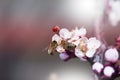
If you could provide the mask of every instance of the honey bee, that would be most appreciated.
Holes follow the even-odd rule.
[[[51,42],[48,48],[48,54],[53,55],[54,55],[55,51],[56,53],[56,48],[58,45],[56,41],[52,41],[54,42]]]

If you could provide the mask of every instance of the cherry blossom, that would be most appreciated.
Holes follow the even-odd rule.
[[[73,44],[77,46],[78,46],[79,42],[79,39],[81,38],[77,37],[73,37],[69,40],[68,41],[68,42]]]
[[[75,30],[72,31],[72,35],[76,37],[81,37],[85,36],[87,32],[85,28],[83,27],[79,29],[78,28],[77,26],[75,29]]]
[[[61,44],[61,42],[62,38],[58,35],[56,34],[52,37],[52,41],[56,41],[58,43],[56,44]]]
[[[61,53],[65,52],[65,50],[60,44],[59,47],[58,45],[56,49],[57,51],[57,52]]]
[[[71,32],[72,36],[68,41],[68,42],[73,44],[77,46],[78,46],[78,45],[82,36],[82,38],[87,38],[85,37],[87,32],[85,28],[83,28],[83,27],[79,29],[76,27],[76,29]]]
[[[70,31],[68,29],[64,28],[62,28],[59,33],[60,37],[61,37],[66,40],[67,39],[71,38],[71,36],[72,36]]]
[[[115,46],[111,46],[111,47],[108,46],[97,37],[89,37],[89,38],[85,35],[87,35],[87,32],[85,28],[84,27],[80,28],[81,29],[76,28],[71,31],[65,28],[58,30],[58,32],[53,35],[52,40],[52,41],[49,48],[48,49],[48,53],[52,55],[57,52],[61,60],[66,61],[67,61],[72,58],[77,58],[81,60],[82,61],[87,61],[92,65],[92,69],[97,76],[102,80],[109,80],[114,79],[120,75],[120,60],[119,56],[120,50],[120,41],[119,36],[116,40]]]
[[[100,41],[95,38],[89,38],[91,39],[83,38],[85,39],[81,39],[78,46],[76,47],[75,51],[75,55],[80,58],[89,57],[87,58],[92,58],[94,55],[96,51],[100,46],[101,42],[100,44]]]
[[[90,37],[87,43],[87,47],[91,49],[96,49],[100,47],[101,43],[101,42],[94,37],[91,38]]]

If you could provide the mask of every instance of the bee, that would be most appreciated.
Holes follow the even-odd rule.
[[[69,43],[66,41],[62,40],[61,43],[64,49],[71,52],[74,52],[74,50],[76,46],[73,44]]]
[[[52,41],[54,42],[51,42],[48,48],[48,54],[53,55],[54,55],[55,51],[56,53],[56,48],[58,45],[56,41]]]

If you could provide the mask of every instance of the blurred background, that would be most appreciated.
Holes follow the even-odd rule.
[[[67,62],[64,62],[59,59],[58,55],[52,56],[48,55],[47,53],[47,49],[51,40],[52,35],[54,34],[52,31],[52,27],[56,25],[60,26],[61,28],[65,27],[71,30],[77,26],[80,27],[84,25],[87,29],[89,34],[93,36],[94,27],[94,21],[96,17],[95,15],[97,14],[97,16],[102,14],[101,12],[103,9],[104,2],[105,1],[101,0],[99,7],[100,5],[100,13],[95,14],[89,10],[84,9],[86,13],[89,13],[89,14],[82,15],[85,13],[77,12],[77,7],[79,10],[78,2],[71,2],[77,0],[0,0],[0,80],[90,80],[88,79],[93,80],[93,76],[94,76],[91,70],[91,66],[86,62],[82,62],[78,59],[73,59]],[[103,31],[105,39],[108,43],[110,45],[114,44],[115,42],[114,41],[117,36],[120,35],[120,24],[116,25],[116,27],[112,27],[112,26],[108,20],[106,15],[104,15],[104,27]],[[91,6],[88,1],[87,5]]]

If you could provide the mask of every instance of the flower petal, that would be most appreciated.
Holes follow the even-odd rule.
[[[76,27],[76,29],[72,31],[73,35],[78,37],[82,36],[81,37],[85,36],[87,32],[85,28],[83,28],[83,27],[79,29]]]
[[[84,53],[78,49],[76,47],[75,52],[75,56],[82,60],[82,61],[86,61],[85,57],[85,53]]]
[[[68,31],[68,29],[64,28],[62,29],[61,29],[59,33],[60,37],[61,37],[66,40],[67,39],[71,38],[71,32]]]
[[[56,41],[58,44],[59,45],[60,44],[62,39],[59,35],[55,34],[52,38],[52,41]]]
[[[58,45],[56,49],[57,51],[57,52],[61,53],[65,52],[65,50],[60,44],[59,47]]]
[[[80,42],[79,37],[73,37],[69,40],[68,41],[68,42],[73,44],[77,46],[78,46],[78,45]]]
[[[92,39],[91,37],[88,41],[87,46],[89,49],[96,49],[100,47],[101,43],[101,42],[94,37]]]
[[[85,28],[81,27],[83,28],[80,28],[79,33],[80,36],[85,36],[87,32]]]
[[[59,56],[61,60],[65,61],[69,59],[69,55],[66,53],[60,53]]]
[[[86,56],[89,58],[92,58],[94,55],[96,51],[95,49],[90,49],[86,52]]]

